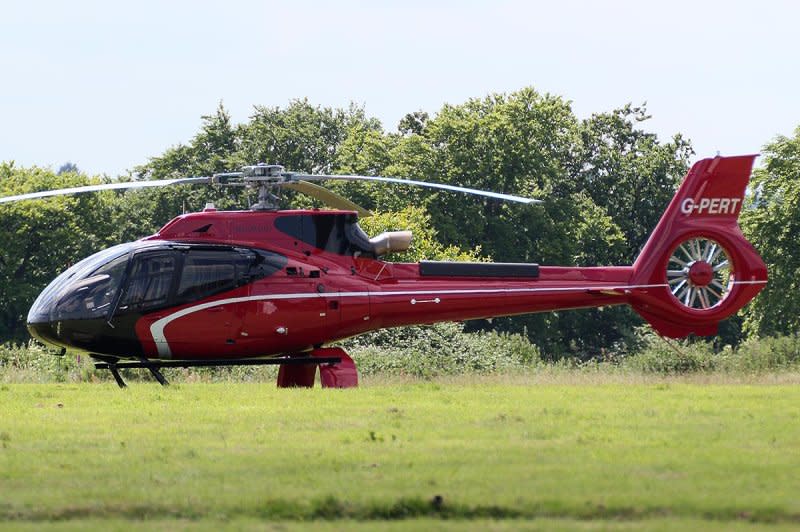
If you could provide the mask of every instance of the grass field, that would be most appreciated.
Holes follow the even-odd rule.
[[[499,377],[428,382],[376,382],[351,390],[279,390],[268,384],[182,384],[164,388],[140,382],[123,391],[110,384],[0,384],[0,525],[27,530],[109,528],[217,529],[223,523],[239,529],[420,529],[463,530],[465,526],[495,530],[550,529],[745,529],[763,526],[791,529],[800,526],[800,391],[796,376],[763,378],[750,383],[686,382],[668,379]]]

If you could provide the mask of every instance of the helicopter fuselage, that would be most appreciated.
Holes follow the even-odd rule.
[[[210,211],[178,216],[153,236],[107,250],[82,261],[60,276],[41,294],[28,315],[29,330],[40,340],[64,347],[104,356],[186,360],[256,357],[307,351],[325,344],[380,328],[511,315],[560,309],[626,303],[631,290],[648,291],[648,286],[631,286],[632,267],[541,267],[535,264],[422,262],[416,263],[387,263],[375,255],[368,238],[358,226],[355,213],[347,211]]]

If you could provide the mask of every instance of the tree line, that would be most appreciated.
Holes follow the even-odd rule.
[[[542,205],[522,206],[451,193],[371,183],[328,183],[340,193],[380,215],[361,224],[371,231],[411,228],[415,231],[415,248],[397,261],[444,257],[580,266],[631,264],[687,171],[693,152],[690,142],[678,134],[664,141],[645,129],[649,115],[644,107],[629,105],[579,120],[566,99],[527,88],[510,94],[496,94],[441,108],[433,117],[423,112],[408,113],[392,132],[356,105],[344,109],[315,106],[303,99],[281,107],[256,106],[248,121],[236,125],[222,105],[202,120],[198,133],[188,142],[170,148],[130,171],[123,179],[153,179],[212,174],[259,162],[276,163],[294,171],[384,175],[439,182],[540,198]],[[0,341],[25,341],[25,313],[40,290],[69,264],[105,247],[151,234],[177,214],[202,208],[206,201],[214,201],[218,208],[243,208],[253,199],[238,189],[172,188],[67,196],[0,206]],[[764,147],[763,165],[756,170],[741,222],[745,232],[770,266],[770,284],[754,302],[721,328],[720,343],[735,344],[748,336],[790,334],[797,330],[800,301],[795,287],[800,260],[794,250],[800,224],[797,207],[800,200],[800,127],[793,138],[779,137]],[[550,357],[593,357],[627,342],[642,321],[625,306],[514,317],[469,323],[468,330],[487,329],[524,333]],[[80,185],[109,179],[83,175],[72,165],[58,173],[42,168],[23,168],[0,162],[0,195]],[[294,207],[315,205],[312,199],[286,192],[285,202]]]

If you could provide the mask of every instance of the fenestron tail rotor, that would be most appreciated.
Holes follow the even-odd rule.
[[[540,200],[507,194],[481,190],[453,185],[379,176],[309,174],[293,172],[286,172],[282,166],[261,164],[245,167],[239,172],[219,173],[209,177],[193,177],[158,180],[150,180],[108,183],[28,193],[4,197],[0,197],[0,204],[25,200],[108,190],[117,190],[160,187],[178,185],[208,184],[222,186],[247,186],[257,189],[259,201],[251,207],[256,210],[273,210],[278,208],[273,190],[280,188],[294,190],[319,200],[327,205],[339,209],[356,211],[362,217],[371,216],[370,211],[327,189],[310,182],[330,180],[359,181],[369,181],[403,185],[416,186],[469,194],[496,199],[526,204],[541,203]]]
[[[710,239],[699,237],[686,240],[678,245],[672,253],[669,259],[666,273],[668,285],[673,296],[685,307],[696,310],[709,310],[720,304],[731,290],[734,273],[728,253],[720,244]]]

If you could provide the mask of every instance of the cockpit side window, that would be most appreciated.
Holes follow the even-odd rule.
[[[171,289],[176,271],[177,254],[171,251],[149,252],[136,255],[128,277],[126,289],[119,306],[119,312],[142,312],[164,306],[169,302]]]

